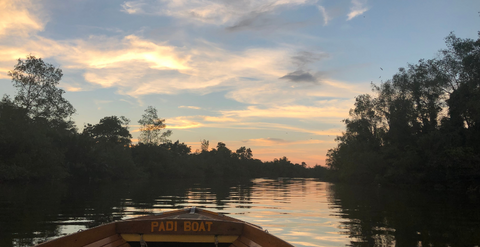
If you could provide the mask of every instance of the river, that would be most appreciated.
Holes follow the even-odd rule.
[[[135,181],[90,185],[79,182],[44,184],[0,185],[0,247],[21,246],[29,246],[47,240],[112,221],[192,206],[196,206],[225,214],[266,228],[269,232],[299,247],[318,246],[480,246],[480,198],[438,191],[407,190],[334,184],[313,179],[282,179],[227,180],[215,179],[204,181],[181,180]]]

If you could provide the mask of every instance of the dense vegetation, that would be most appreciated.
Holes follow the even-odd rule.
[[[480,38],[476,40],[457,38],[453,33],[446,38],[447,49],[441,50],[437,59],[421,60],[416,64],[400,69],[391,79],[379,85],[373,85],[373,95],[366,94],[356,97],[355,108],[350,111],[350,118],[345,120],[346,132],[337,138],[338,146],[328,151],[327,164],[339,180],[351,182],[382,184],[421,184],[440,188],[444,187],[465,189],[479,192],[480,184]]]
[[[148,107],[139,122],[141,134],[139,144],[132,144],[128,125],[131,121],[124,117],[110,116],[104,117],[96,124],[87,124],[80,133],[70,118],[75,111],[74,107],[63,97],[64,91],[56,87],[63,75],[61,70],[33,56],[28,56],[26,60],[19,59],[17,65],[9,72],[18,94],[12,99],[6,94],[0,103],[0,181],[57,180],[67,178],[95,181],[145,177],[164,178],[195,177],[273,177],[284,176],[303,177],[311,174],[324,172],[325,168],[319,167],[308,169],[305,164],[293,164],[285,157],[269,162],[264,162],[253,158],[252,150],[243,146],[234,152],[223,143],[219,142],[216,148],[209,148],[209,141],[203,141],[201,151],[192,152],[190,147],[178,141],[173,142],[168,139],[172,132],[165,130],[165,120],[159,118],[155,107]]]

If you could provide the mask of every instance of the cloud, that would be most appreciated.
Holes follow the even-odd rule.
[[[291,141],[283,140],[285,139],[275,138],[260,138],[258,139],[253,139],[243,140],[241,141],[248,144],[246,145],[260,146],[264,146],[281,145],[287,143],[291,143]]]
[[[246,77],[258,79],[262,81],[277,78],[289,67],[284,58],[289,56],[289,52],[282,47],[266,49],[248,49],[244,51],[234,52],[225,50],[215,44],[200,41],[189,48],[169,46],[163,43],[154,43],[132,35],[125,38],[122,46],[115,45],[114,41],[105,40],[105,45],[112,48],[95,47],[96,40],[81,44],[84,48],[77,47],[77,49],[83,49],[84,59],[74,56],[65,57],[65,63],[72,67],[82,67],[86,69],[85,77],[87,81],[106,87],[118,87],[120,93],[136,97],[145,94],[165,93],[170,94],[179,92],[183,90],[194,91],[198,93],[208,93],[222,88],[237,87],[239,81],[244,81]]]
[[[166,124],[168,129],[192,129],[196,128],[233,129],[258,130],[282,131],[314,134],[314,135],[333,136],[340,135],[342,131],[341,128],[324,129],[324,130],[304,128],[290,125],[266,121],[269,118],[254,118],[247,119],[235,118],[231,118],[224,116],[219,117],[211,116],[178,116],[180,117],[168,118]],[[343,118],[337,118],[331,123],[341,125],[340,119],[346,118],[348,115],[348,110]],[[328,118],[322,118],[321,122],[328,122]],[[265,121],[257,121],[260,119]]]
[[[76,87],[68,85],[64,87],[67,91],[73,92],[77,92],[84,91],[84,89],[80,87]]]
[[[12,70],[10,69],[4,68],[0,68],[0,79],[11,79],[10,75],[9,77],[8,75],[8,71]]]
[[[299,83],[301,82],[305,82],[316,83],[317,81],[317,80],[313,75],[308,72],[301,70],[297,70],[279,78],[280,79],[285,79],[290,81]]]
[[[298,68],[302,68],[309,64],[313,63],[322,59],[330,57],[329,56],[329,55],[325,53],[320,53],[308,51],[300,51],[291,57],[292,63],[298,67]]]
[[[249,48],[238,51],[229,51],[217,44],[201,40],[193,40],[184,46],[173,46],[166,42],[148,40],[136,35],[129,35],[122,37],[91,36],[87,39],[63,40],[59,41],[42,37],[31,31],[28,37],[21,37],[11,42],[7,38],[3,39],[0,48],[0,78],[8,78],[6,71],[10,70],[16,59],[25,57],[28,53],[46,59],[53,59],[60,64],[66,75],[72,72],[82,75],[87,83],[78,83],[70,78],[65,77],[61,86],[68,91],[80,91],[91,90],[99,87],[106,88],[116,88],[118,93],[138,98],[143,95],[152,94],[173,94],[185,91],[203,94],[223,90],[234,92],[251,85],[253,89],[266,85],[270,85],[293,69],[286,58],[291,57],[297,65],[311,63],[319,59],[323,55],[310,52],[300,52],[294,53],[292,47],[280,45],[272,48]],[[265,0],[260,4],[254,3],[246,9],[257,9],[263,6],[286,6],[304,4],[309,2],[300,0],[270,1]],[[124,8],[144,8],[149,1],[133,1],[124,3]],[[167,3],[172,8],[188,5],[180,0]],[[269,88],[282,93],[289,92],[284,88]],[[235,3],[219,2],[221,6],[229,6]],[[26,12],[25,8],[19,9],[20,13]],[[201,6],[204,2],[193,1]]]
[[[105,39],[101,37],[90,39],[91,43],[79,42],[80,48],[83,52],[65,56],[70,62],[74,62],[83,66],[96,69],[109,68],[115,68],[124,67],[126,62],[132,63],[137,62],[142,62],[147,63],[149,68],[159,70],[189,70],[188,64],[189,56],[182,56],[176,47],[167,45],[162,43],[159,44],[146,40],[134,35],[128,35],[120,41],[113,39]],[[106,41],[106,44],[101,44],[100,41]],[[109,49],[109,46],[114,48]]]
[[[312,5],[317,2],[314,0],[259,0],[255,1],[243,0],[232,1],[228,0],[189,0],[191,1],[177,0],[168,1],[162,0],[158,1],[150,0],[136,0],[132,1],[127,1],[122,4],[123,11],[130,14],[144,14],[170,16],[176,18],[193,22],[196,24],[202,23],[220,26],[230,26],[230,30],[232,31],[242,27],[261,24],[265,19],[261,20],[265,13],[272,13],[283,8],[288,9],[296,6],[305,5]]]
[[[331,20],[331,18],[328,14],[326,10],[323,6],[319,5],[317,7],[322,14],[324,21],[324,26],[328,25],[329,20]]]
[[[43,30],[44,24],[39,17],[31,13],[39,10],[38,6],[27,0],[2,0],[0,3],[0,8],[2,15],[0,19],[0,37],[5,36],[17,36],[25,37],[29,35],[30,33]]]
[[[329,56],[325,53],[321,53],[306,51],[300,51],[291,57],[292,63],[297,66],[297,70],[289,73],[279,78],[279,79],[283,79],[298,83],[301,82],[317,83],[317,78],[309,72],[305,71],[305,69],[308,65],[320,60]]]
[[[198,110],[202,108],[194,106],[180,106],[177,108],[181,108],[194,109]]]
[[[201,123],[197,121],[192,120],[192,117],[174,117],[176,118],[168,119],[166,122],[167,129],[189,129],[202,127],[205,126]]]
[[[221,116],[220,117],[216,116],[203,116],[203,120],[209,122],[221,123],[230,122],[238,122],[238,119],[233,118],[229,117]]]
[[[348,21],[360,15],[369,10],[369,8],[364,6],[366,4],[366,0],[364,3],[362,0],[352,0],[351,2],[353,6],[351,6],[350,11],[347,16],[348,16],[347,21]]]
[[[287,118],[304,119],[327,118],[337,118],[342,119],[348,117],[348,112],[351,106],[350,101],[347,107],[336,104],[341,103],[337,100],[325,101],[323,106],[290,105],[280,106],[274,106],[267,108],[262,108],[255,106],[249,106],[243,110],[225,110],[219,111],[225,116],[233,118],[238,118],[242,119],[247,118]]]
[[[288,47],[281,46],[272,48],[252,48],[241,51],[228,51],[216,44],[201,40],[193,41],[191,45],[179,47],[170,45],[165,42],[154,42],[135,35],[129,35],[122,38],[114,37],[92,36],[85,40],[72,40],[56,41],[35,35],[31,35],[28,39],[20,40],[14,44],[0,46],[0,68],[1,78],[7,75],[1,71],[8,71],[18,58],[30,54],[46,59],[53,58],[59,63],[64,71],[73,69],[77,73],[83,71],[84,79],[93,85],[105,88],[116,87],[119,93],[136,97],[143,95],[160,93],[171,94],[183,91],[193,91],[197,93],[204,94],[229,88],[241,87],[239,82],[254,82],[260,85],[269,80],[273,81],[285,74],[291,67],[284,58],[292,56]],[[68,88],[77,91],[84,90],[79,84]]]
[[[143,9],[141,8],[146,4],[142,1],[126,1],[120,6],[123,8],[122,11],[127,13],[130,14],[139,14],[144,13]]]
[[[246,15],[239,20],[234,24],[233,25],[226,28],[229,31],[238,31],[248,29],[258,29],[265,28],[267,27],[275,24],[273,19],[266,16],[269,14],[266,12],[258,12],[254,11]]]
[[[196,128],[205,127],[201,122],[197,121],[195,121],[195,117],[189,116],[180,116],[178,117],[170,118],[165,121],[166,129],[192,129]],[[139,132],[140,132],[141,125],[130,125],[130,127],[135,128],[131,131],[132,133]]]
[[[275,82],[269,83],[247,82],[243,82],[241,87],[233,89],[226,94],[226,97],[242,103],[249,104],[262,105],[268,107],[282,105],[311,104],[317,100],[328,98],[338,98],[339,102],[334,103],[344,105],[347,111],[353,104],[354,97],[370,90],[370,83],[350,84],[329,79],[324,76],[321,81],[322,85],[321,88],[309,83],[298,83],[293,86],[288,83],[281,83]],[[316,75],[317,78],[321,75]]]
[[[40,6],[35,2],[27,0],[0,0],[0,14],[1,12],[0,22],[0,79],[9,79],[8,73],[13,67],[15,65],[18,58],[23,58],[30,54],[34,55],[31,49],[24,47],[24,43],[29,43],[30,46],[42,47],[43,43],[41,39],[29,39],[31,35],[43,30],[45,25],[46,20],[40,13],[42,13]]]
[[[333,141],[313,140],[314,139],[306,140],[294,140],[296,141],[287,140],[279,138],[259,138],[257,139],[253,139],[243,140],[241,141],[247,144],[247,145],[256,146],[268,146],[295,145],[313,144],[326,143],[336,143],[332,140]]]

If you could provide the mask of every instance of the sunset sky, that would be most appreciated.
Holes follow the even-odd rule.
[[[96,0],[44,0],[40,1],[0,0],[0,94],[14,95],[15,91],[7,72],[13,69],[17,59],[31,54],[61,68],[64,74],[60,87],[67,91],[64,95],[78,111],[73,117],[80,131],[86,123],[96,124],[104,116],[125,116],[132,120],[130,128],[135,141],[138,136],[138,121],[148,105],[156,107],[160,117],[166,119],[167,128],[173,131],[172,140],[187,143],[195,152],[203,139],[210,140],[210,147],[215,147],[217,142],[224,142],[232,151],[244,145],[253,149],[254,157],[265,161],[285,156],[297,163],[304,161],[310,166],[324,164],[327,150],[336,146],[334,138],[344,130],[342,119],[347,118],[355,96],[371,92],[370,82],[377,83],[390,78],[398,69],[423,58],[435,58],[439,49],[445,49],[444,38],[452,31],[460,38],[476,38],[480,27],[480,1],[418,0],[393,1],[331,0],[137,0],[130,1]]]

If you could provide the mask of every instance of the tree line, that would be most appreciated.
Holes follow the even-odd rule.
[[[80,132],[71,118],[76,109],[62,96],[65,92],[57,87],[63,75],[61,70],[30,54],[25,60],[19,59],[13,70],[8,73],[18,93],[12,98],[5,94],[0,103],[0,181],[37,181],[67,179],[79,179],[93,182],[97,181],[152,177],[153,178],[226,177],[303,177],[311,175],[312,171],[319,173],[326,169],[319,166],[315,168],[307,168],[305,164],[294,164],[285,157],[266,162],[254,158],[251,148],[242,147],[234,151],[230,150],[225,143],[219,142],[215,148],[209,148],[209,141],[202,141],[202,150],[193,152],[190,147],[179,141],[173,142],[168,139],[172,132],[165,130],[165,119],[159,118],[155,107],[149,106],[139,121],[141,134],[137,145],[132,143],[129,128],[130,120],[122,116],[108,116],[103,118],[96,124],[86,124]]]
[[[430,187],[459,189],[480,192],[480,38],[476,40],[458,38],[452,33],[445,38],[447,49],[441,50],[436,58],[427,60],[423,59],[416,64],[409,64],[407,68],[400,68],[393,78],[373,87],[373,93],[356,96],[355,107],[349,112],[350,118],[344,120],[346,131],[336,138],[338,146],[328,151],[327,165],[337,180],[358,183],[406,185],[425,185]]]

